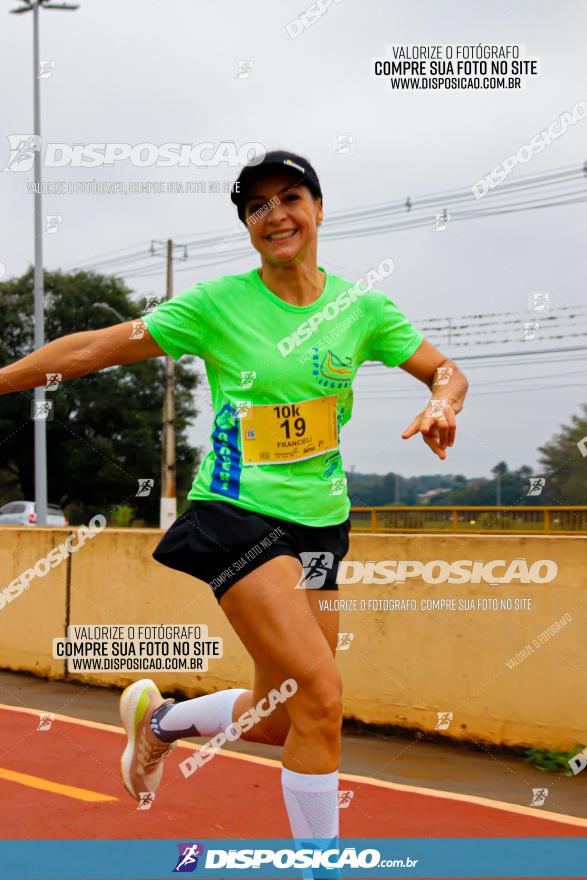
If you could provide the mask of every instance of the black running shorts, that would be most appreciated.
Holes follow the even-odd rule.
[[[280,555],[288,555],[300,559],[304,570],[304,586],[309,589],[337,590],[338,565],[349,549],[350,518],[335,526],[312,527],[257,513],[224,501],[191,501],[191,507],[173,523],[163,536],[152,555],[155,560],[169,567],[189,574],[206,582],[211,586],[218,601],[234,583],[268,560]]]

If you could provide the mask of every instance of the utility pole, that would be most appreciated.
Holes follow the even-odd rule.
[[[169,356],[165,356],[165,368],[162,433],[161,489],[160,508],[160,528],[167,530],[177,517],[176,478],[176,447],[175,424],[175,379],[174,360]],[[166,301],[170,300],[173,295],[173,241],[169,238],[166,243],[151,241],[151,254],[155,254],[154,244],[165,244],[166,252]],[[184,259],[188,259],[186,246],[175,245],[184,249]]]
[[[498,468],[496,475],[496,506],[499,507],[501,506],[501,473]]]
[[[35,349],[42,347],[45,341],[44,318],[44,278],[42,244],[43,229],[42,222],[41,167],[40,81],[39,30],[39,8],[74,11],[80,5],[60,4],[50,4],[45,0],[18,0],[24,5],[10,11],[12,15],[33,11],[33,90],[34,112],[34,312],[34,339]],[[46,441],[46,417],[39,417],[46,409],[45,386],[34,388],[34,444],[35,502],[36,522],[37,526],[47,526],[47,464]]]
[[[167,529],[177,517],[176,484],[175,413],[175,375],[173,359],[167,355],[165,359],[165,386],[163,410],[163,459],[160,514],[160,528]],[[166,299],[170,300],[173,294],[173,279],[172,275],[173,247],[172,240],[167,240],[167,274]]]

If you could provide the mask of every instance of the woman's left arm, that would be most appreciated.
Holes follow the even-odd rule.
[[[425,339],[414,354],[400,365],[402,369],[426,384],[432,392],[432,396],[425,409],[417,415],[401,436],[406,439],[421,432],[425,442],[443,461],[446,457],[446,447],[454,445],[456,430],[456,414],[460,412],[469,387],[466,377],[453,361],[445,356]]]

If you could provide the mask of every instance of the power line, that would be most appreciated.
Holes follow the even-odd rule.
[[[532,382],[536,383],[538,380],[555,378],[565,376],[576,376],[582,373],[587,373],[587,370],[577,372],[573,371],[568,371],[560,373],[544,374],[537,376],[533,375],[527,376],[509,377],[509,378],[486,381],[482,382],[475,382],[475,388],[486,387],[503,384],[509,384],[523,382]],[[386,387],[381,388],[377,387],[371,387],[367,389],[370,392],[382,390],[390,390]],[[408,377],[402,374],[402,379],[407,379]],[[396,390],[402,390],[401,388]]]
[[[485,391],[477,393],[473,396],[475,397],[499,394],[526,393],[536,391],[546,391],[552,389],[564,388],[587,387],[587,383],[561,384],[532,388],[506,389],[500,389],[493,391]],[[420,399],[421,395],[415,394],[400,396],[373,396],[355,392],[355,400],[375,400],[396,401]]]
[[[419,210],[423,208],[464,199],[470,201],[472,194],[469,188],[462,188],[436,192],[422,197],[413,197],[409,196],[405,199],[381,203],[338,212],[332,216],[332,223],[347,219],[352,220],[360,219],[361,216],[372,216],[377,213],[388,213],[394,211],[410,212]],[[502,183],[499,188],[489,192],[485,198],[500,198],[528,187],[545,186],[577,180],[584,180],[586,175],[584,166],[571,165],[549,172],[544,172],[526,175],[516,180]]]
[[[490,360],[486,363],[477,363],[468,365],[468,371],[500,368],[507,367],[514,367],[519,368],[526,358],[517,359],[512,361],[507,360],[503,355],[492,355]],[[361,372],[357,375],[361,378],[373,379],[380,377],[402,377],[405,373],[390,372],[391,369],[378,363],[365,363],[361,365],[360,370],[363,371],[368,368],[367,372]],[[547,365],[552,363],[558,365],[579,362],[587,359],[587,349],[585,354],[576,358],[568,357],[563,359],[559,358],[546,358],[531,361],[526,365],[530,367]],[[456,359],[460,364],[464,359],[458,357]]]
[[[489,358],[493,360],[498,357],[505,355],[509,357],[516,356],[525,356],[535,354],[563,353],[581,351],[587,351],[587,346],[571,346],[569,347],[542,349],[537,352],[526,352],[522,351],[510,352],[501,352],[489,354],[475,354],[458,356],[460,361],[480,360]],[[378,362],[367,362],[361,366],[368,368],[373,364],[373,366],[378,366]]]
[[[434,218],[428,217],[376,226],[369,226],[363,229],[357,228],[330,232],[326,231],[321,234],[321,241],[328,242],[367,237],[431,226]],[[565,200],[520,203],[511,207],[503,207],[495,210],[471,211],[455,215],[451,214],[450,222],[460,222],[464,220],[474,220],[492,217],[503,216],[516,213],[586,203],[587,199],[587,192],[584,197]],[[189,271],[214,265],[231,263],[251,256],[250,249],[246,248],[239,251],[228,251],[221,259],[202,262],[200,257],[190,257],[184,269],[178,269],[178,273]],[[157,273],[153,271],[129,272],[129,277],[148,277]]]
[[[483,204],[474,200],[470,189],[455,189],[423,196],[355,208],[333,213],[324,223],[320,238],[324,242],[418,228],[430,224],[435,217],[421,212],[443,205],[443,210],[451,209],[450,222],[504,215],[525,211],[583,203],[587,198],[586,188],[573,189],[569,192],[560,189],[576,182],[587,183],[587,177],[584,166],[568,166],[551,172],[523,176],[521,179],[505,182],[484,197]],[[204,252],[188,258],[186,267],[177,272],[237,261],[250,255],[250,247],[238,248],[240,238],[249,245],[246,233],[227,232],[215,234],[205,233],[193,239],[180,243],[190,250]],[[79,265],[94,269],[109,266],[123,267],[146,257],[146,249],[142,252],[120,254],[120,249]],[[146,263],[132,267],[129,277],[147,277],[157,274],[159,270]],[[519,201],[511,200],[532,190],[543,190],[555,186],[559,190],[542,197]],[[213,250],[231,240],[237,243],[237,248],[228,248],[219,259],[210,260]],[[451,207],[467,201],[471,207],[456,211]],[[382,225],[380,221],[403,213],[403,218],[390,219]]]

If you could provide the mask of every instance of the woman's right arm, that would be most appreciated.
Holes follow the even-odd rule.
[[[12,364],[0,369],[0,395],[29,389],[47,384],[47,374],[61,374],[61,381],[100,371],[107,367],[132,363],[166,354],[150,335],[143,322],[138,320],[126,322],[102,329],[69,334],[52,341]]]

